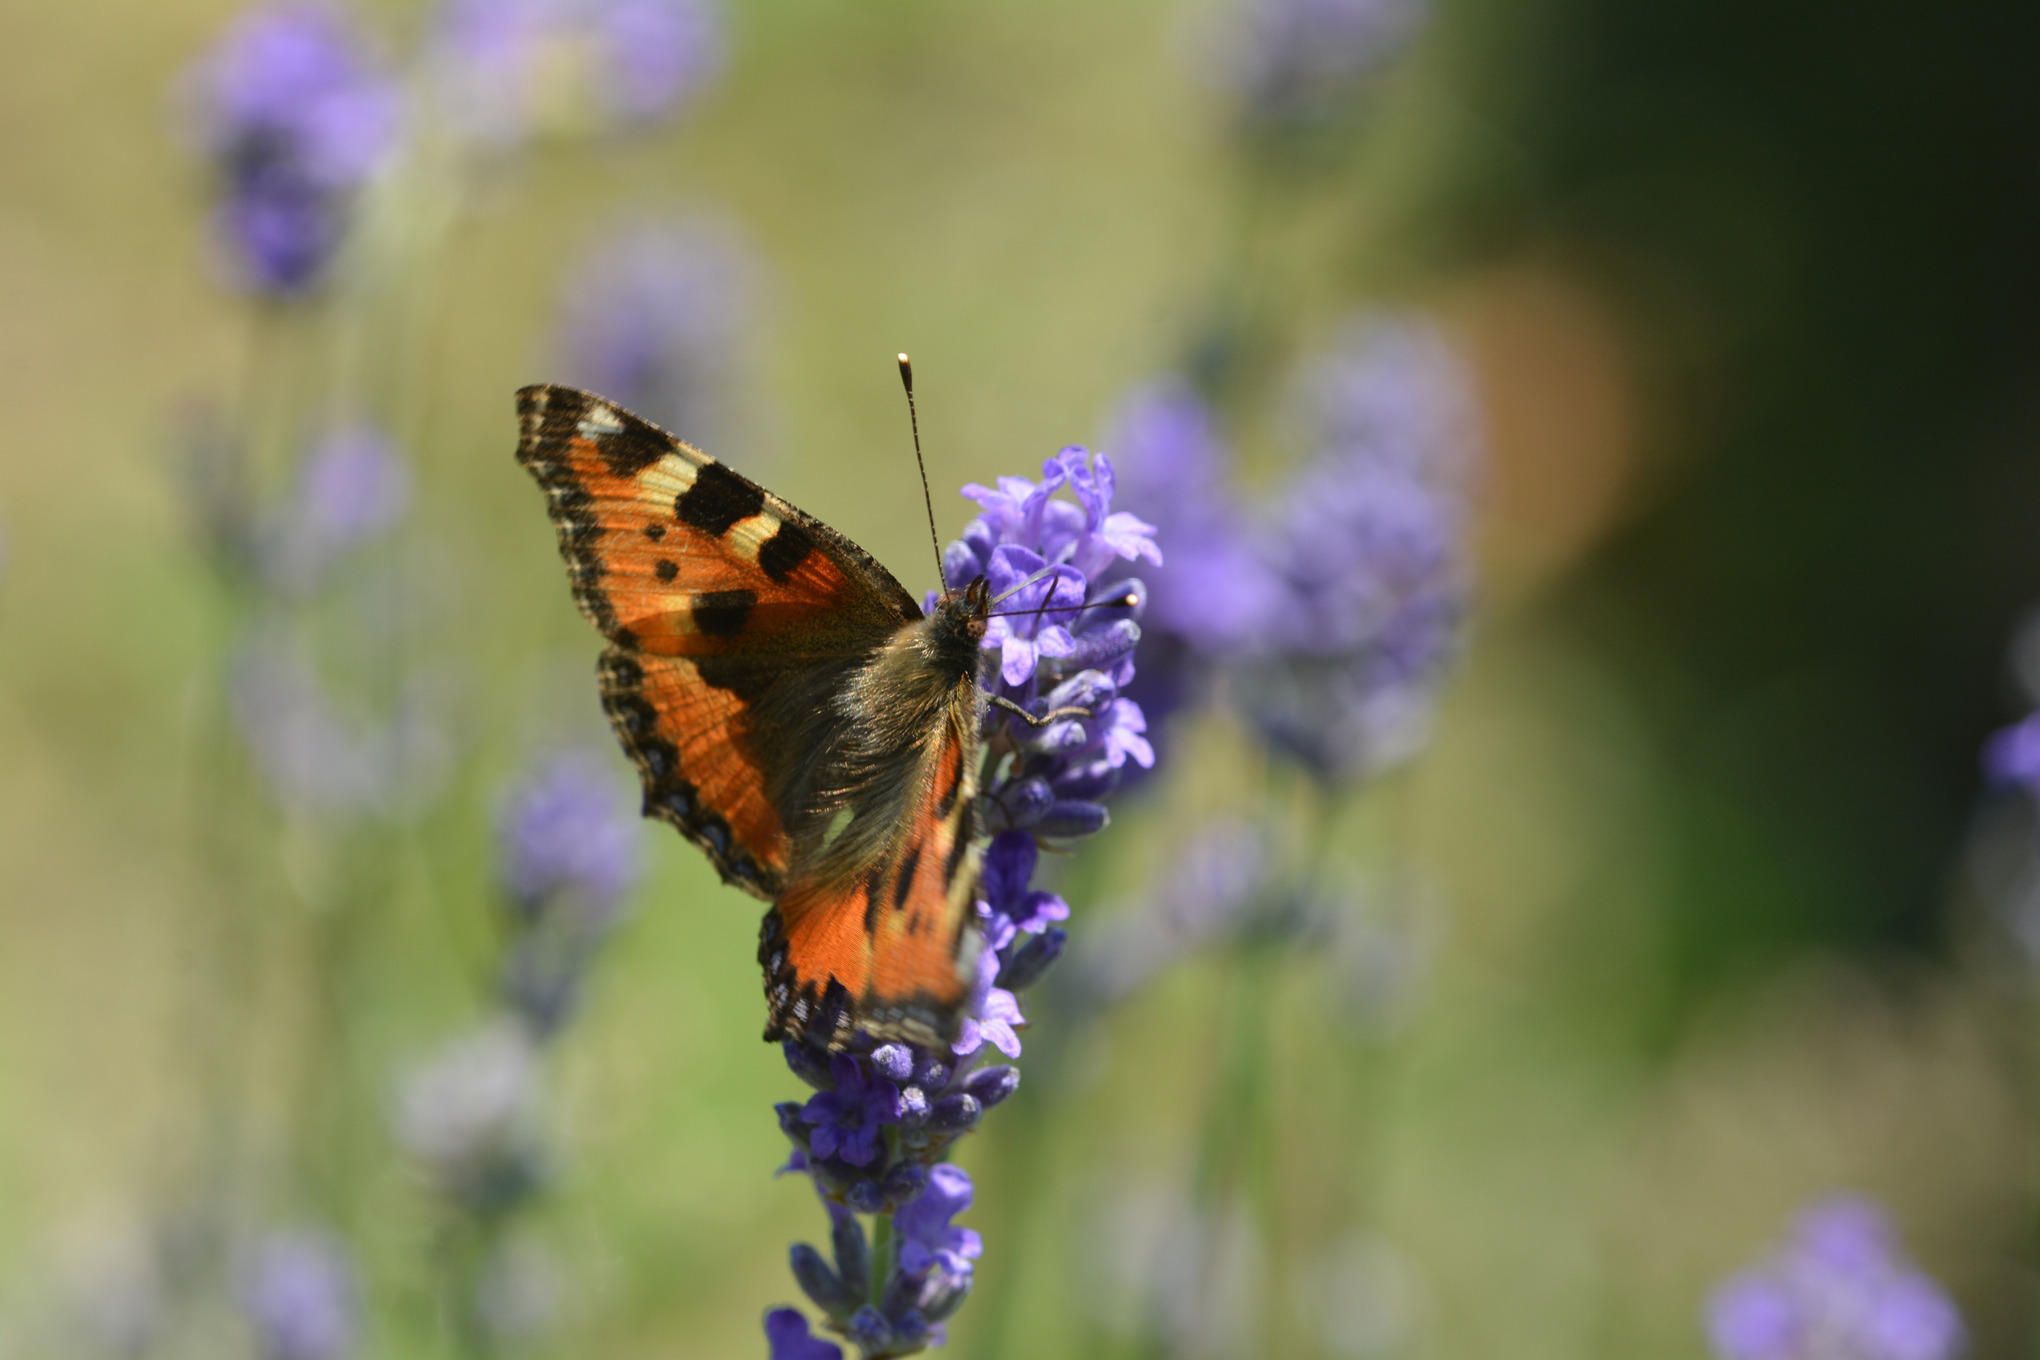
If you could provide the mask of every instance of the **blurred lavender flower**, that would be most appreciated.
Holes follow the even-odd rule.
[[[1873,1200],[1842,1195],[1817,1204],[1801,1214],[1785,1247],[1761,1266],[1732,1277],[1717,1289],[1706,1307],[1707,1328],[1714,1353],[1723,1360],[1951,1360],[1967,1346],[1962,1320],[1946,1294],[1902,1257],[1889,1216]]]
[[[736,232],[715,222],[685,221],[666,224],[639,224],[617,231],[598,244],[563,288],[557,350],[564,380],[597,392],[698,445],[725,450],[734,373],[755,267]]]
[[[1243,115],[1252,123],[1281,125],[1314,122],[1335,114],[1389,65],[1423,27],[1430,9],[1425,0],[1238,0],[1218,67],[1221,80],[1240,98]]]
[[[512,791],[499,817],[499,872],[513,909],[513,933],[503,961],[502,1000],[541,1039],[549,1037],[574,1013],[591,956],[617,921],[624,901],[640,874],[641,824],[626,786],[611,776],[602,759],[589,750],[567,750],[543,762]]]
[[[623,788],[592,751],[571,749],[545,760],[510,792],[498,821],[500,876],[522,915],[534,917],[562,898],[568,902],[587,930],[598,933],[612,924],[623,900],[640,874],[640,823]]]
[[[784,1170],[806,1172],[831,1215],[833,1263],[809,1243],[793,1247],[789,1264],[804,1293],[867,1360],[912,1354],[943,1340],[943,1323],[967,1297],[982,1244],[977,1234],[950,1222],[972,1202],[970,1177],[943,1159],[949,1147],[1017,1089],[1020,1072],[1010,1065],[979,1066],[991,1049],[1018,1057],[1025,1018],[1018,994],[1042,978],[1063,952],[1070,907],[1060,896],[1032,887],[1040,842],[1081,839],[1106,825],[1104,802],[1126,769],[1153,763],[1140,707],[1118,692],[1132,680],[1144,586],[1120,573],[1133,562],[1161,563],[1152,525],[1112,506],[1116,487],[1111,460],[1072,446],[1045,462],[1041,483],[1010,477],[963,490],[983,511],[943,553],[944,579],[952,590],[986,575],[996,597],[980,681],[1040,719],[1057,709],[1083,710],[1038,727],[994,707],[985,716],[988,780],[980,795],[981,822],[995,832],[985,854],[978,907],[982,944],[973,996],[958,1040],[946,1050],[859,1039],[849,1052],[831,1054],[790,1041],[784,1049],[789,1068],[819,1094],[777,1106],[780,1126],[795,1148]],[[773,1357],[827,1357],[838,1348],[812,1338],[800,1313],[784,1308],[766,1315]],[[886,1230],[868,1240],[859,1215],[876,1215]]]
[[[1215,424],[1186,386],[1159,384],[1135,392],[1118,421],[1127,481],[1139,494],[1168,483],[1162,529],[1176,545],[1169,566],[1153,573],[1152,623],[1180,641],[1175,653],[1187,668],[1214,672],[1261,737],[1324,780],[1365,777],[1401,762],[1423,744],[1437,687],[1456,649],[1470,578],[1464,489],[1477,440],[1469,381],[1440,336],[1420,322],[1364,317],[1314,366],[1308,386],[1316,451],[1275,501],[1246,518],[1230,508]]]
[[[357,193],[392,150],[403,113],[397,86],[375,66],[341,9],[318,3],[278,3],[242,14],[187,79],[186,94],[198,140],[220,175],[224,195],[213,222],[229,278],[252,292],[279,297],[301,296],[320,282],[342,239]]]
[[[356,425],[333,430],[311,446],[299,468],[297,484],[288,500],[258,529],[253,547],[257,566],[268,585],[280,595],[303,597],[325,581],[337,564],[394,528],[408,506],[411,485],[408,470],[390,441],[372,426]]]
[[[242,645],[229,663],[229,695],[234,719],[272,790],[284,804],[303,813],[401,816],[417,808],[435,787],[449,760],[448,745],[419,686],[401,697],[389,722],[379,723],[337,707],[318,674],[301,652],[272,638],[258,637]]]
[[[359,1305],[354,1271],[344,1244],[328,1233],[308,1229],[271,1233],[256,1245],[249,1263],[241,1301],[264,1360],[341,1360],[355,1352],[359,1327]]]
[[[441,10],[432,42],[434,85],[455,129],[482,146],[506,150],[540,135],[567,135],[642,127],[667,117],[718,73],[726,56],[719,12],[703,0],[451,0]]]
[[[538,1054],[532,1039],[520,1024],[504,1018],[453,1041],[415,1066],[400,1083],[394,1118],[396,1139],[438,1190],[475,1213],[494,1214],[520,1203],[542,1184],[547,1170],[539,1137]]]

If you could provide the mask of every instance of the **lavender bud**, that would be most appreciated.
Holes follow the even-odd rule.
[[[1089,741],[1089,736],[1081,720],[1069,719],[1056,722],[1040,730],[1026,742],[1028,749],[1049,756],[1063,755],[1082,749]]]
[[[1017,992],[1033,985],[1059,957],[1067,941],[1067,931],[1057,927],[1052,927],[1030,940],[1011,956],[1001,968],[996,985],[1009,991]]]
[[[848,1321],[846,1334],[850,1340],[868,1354],[877,1354],[887,1350],[891,1335],[891,1328],[886,1318],[876,1307],[866,1305],[857,1310]]]
[[[926,1344],[929,1328],[925,1317],[918,1309],[908,1308],[892,1325],[892,1343],[897,1354],[905,1354],[922,1349]]]
[[[1022,829],[1031,826],[1045,815],[1054,801],[1054,795],[1046,780],[1035,776],[1019,781],[1003,792],[987,807],[989,828],[993,832],[1009,829]]]
[[[1093,618],[1101,611],[1087,611],[1075,628],[1075,649],[1068,657],[1060,659],[1065,667],[1074,670],[1103,670],[1133,651],[1141,636],[1140,625],[1131,618],[1122,617],[1108,622],[1101,618],[1097,618],[1097,626],[1085,631],[1085,620]]]
[[[906,1082],[913,1073],[913,1056],[911,1050],[902,1043],[885,1043],[873,1050],[871,1060],[876,1072],[893,1082]]]
[[[902,1161],[894,1164],[888,1171],[884,1179],[884,1193],[888,1204],[896,1204],[916,1197],[927,1183],[928,1175],[927,1168],[917,1161]]]
[[[844,1281],[825,1261],[814,1247],[806,1243],[797,1243],[790,1249],[789,1258],[792,1272],[798,1284],[813,1302],[833,1317],[839,1317],[847,1313],[858,1300],[850,1296]]]
[[[800,1115],[803,1105],[797,1102],[780,1102],[774,1106],[781,1131],[803,1151],[809,1147],[807,1127],[801,1120]]]
[[[919,1307],[923,1316],[931,1323],[939,1323],[952,1316],[971,1292],[974,1275],[954,1276],[944,1272],[935,1276],[925,1289]]]
[[[1059,800],[1050,807],[1033,827],[1039,836],[1060,839],[1071,839],[1091,835],[1103,829],[1109,822],[1109,815],[1106,808],[1099,804],[1077,800]]]
[[[1097,760],[1057,775],[1052,782],[1053,792],[1058,798],[1097,802],[1113,791],[1119,783],[1121,771],[1113,769],[1106,760]]]
[[[914,1123],[924,1119],[928,1111],[930,1102],[926,1093],[921,1087],[909,1085],[901,1088],[900,1095],[901,1123]]]
[[[938,1090],[946,1086],[950,1077],[950,1067],[939,1059],[931,1055],[923,1058],[917,1067],[914,1077],[914,1083],[926,1090]]]
[[[896,1268],[887,1281],[878,1305],[881,1311],[891,1318],[899,1318],[917,1306],[924,1281],[918,1276]]]
[[[996,1106],[1012,1095],[1020,1083],[1020,1070],[1010,1065],[998,1065],[981,1069],[972,1073],[965,1083],[965,1090],[986,1109]]]
[[[844,1201],[854,1210],[861,1213],[876,1213],[883,1207],[885,1197],[878,1181],[863,1177],[850,1184],[844,1193]]]
[[[855,1215],[837,1205],[829,1205],[831,1221],[832,1247],[835,1256],[836,1272],[845,1289],[845,1304],[841,1311],[846,1312],[863,1299],[870,1272],[870,1258],[865,1234]]]
[[[968,1094],[960,1093],[946,1097],[935,1104],[929,1115],[928,1124],[931,1129],[941,1132],[964,1132],[974,1127],[981,1115],[983,1107],[975,1097]]]
[[[1086,669],[1071,676],[1051,690],[1044,700],[1048,708],[1077,707],[1095,712],[1117,697],[1117,687],[1104,672],[1094,669]]]

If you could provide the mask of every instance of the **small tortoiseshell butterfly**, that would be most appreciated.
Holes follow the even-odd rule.
[[[680,440],[595,395],[556,385],[520,390],[520,461],[544,489],[578,608],[609,641],[598,666],[602,701],[621,744],[642,775],[645,814],[668,821],[705,852],[724,880],[772,904],[762,923],[760,953],[771,1012],[765,1038],[805,1038],[839,1049],[857,1032],[933,1045],[954,1039],[981,947],[974,914],[980,855],[972,827],[983,698],[976,678],[990,601],[984,578],[944,595],[928,615],[884,567],[849,539]]]

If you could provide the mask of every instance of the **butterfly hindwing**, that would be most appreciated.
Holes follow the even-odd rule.
[[[977,759],[975,692],[967,689],[954,700],[934,741],[918,763],[906,817],[900,818],[890,842],[865,865],[822,868],[791,881],[761,929],[760,962],[765,967],[771,1016],[766,1038],[810,1036],[839,1047],[853,1030],[932,1045],[955,1038],[957,1017],[971,987],[979,941],[973,925],[980,856],[971,824]]]
[[[521,390],[519,459],[544,489],[577,605],[612,644],[600,663],[604,704],[621,741],[642,775],[646,813],[671,822],[706,853],[725,879],[768,901],[779,895],[792,856],[783,812],[798,780],[800,751],[779,733],[774,715],[809,713],[832,681],[921,612],[885,569],[849,540],[699,451],[596,396],[555,385]]]

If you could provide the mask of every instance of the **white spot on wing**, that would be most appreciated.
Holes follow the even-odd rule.
[[[778,533],[782,522],[778,515],[768,509],[762,511],[733,525],[726,535],[724,541],[727,552],[745,561],[755,563],[763,546]]]
[[[600,403],[591,403],[585,410],[577,425],[578,432],[584,437],[594,437],[622,432],[624,425],[616,408]]]

